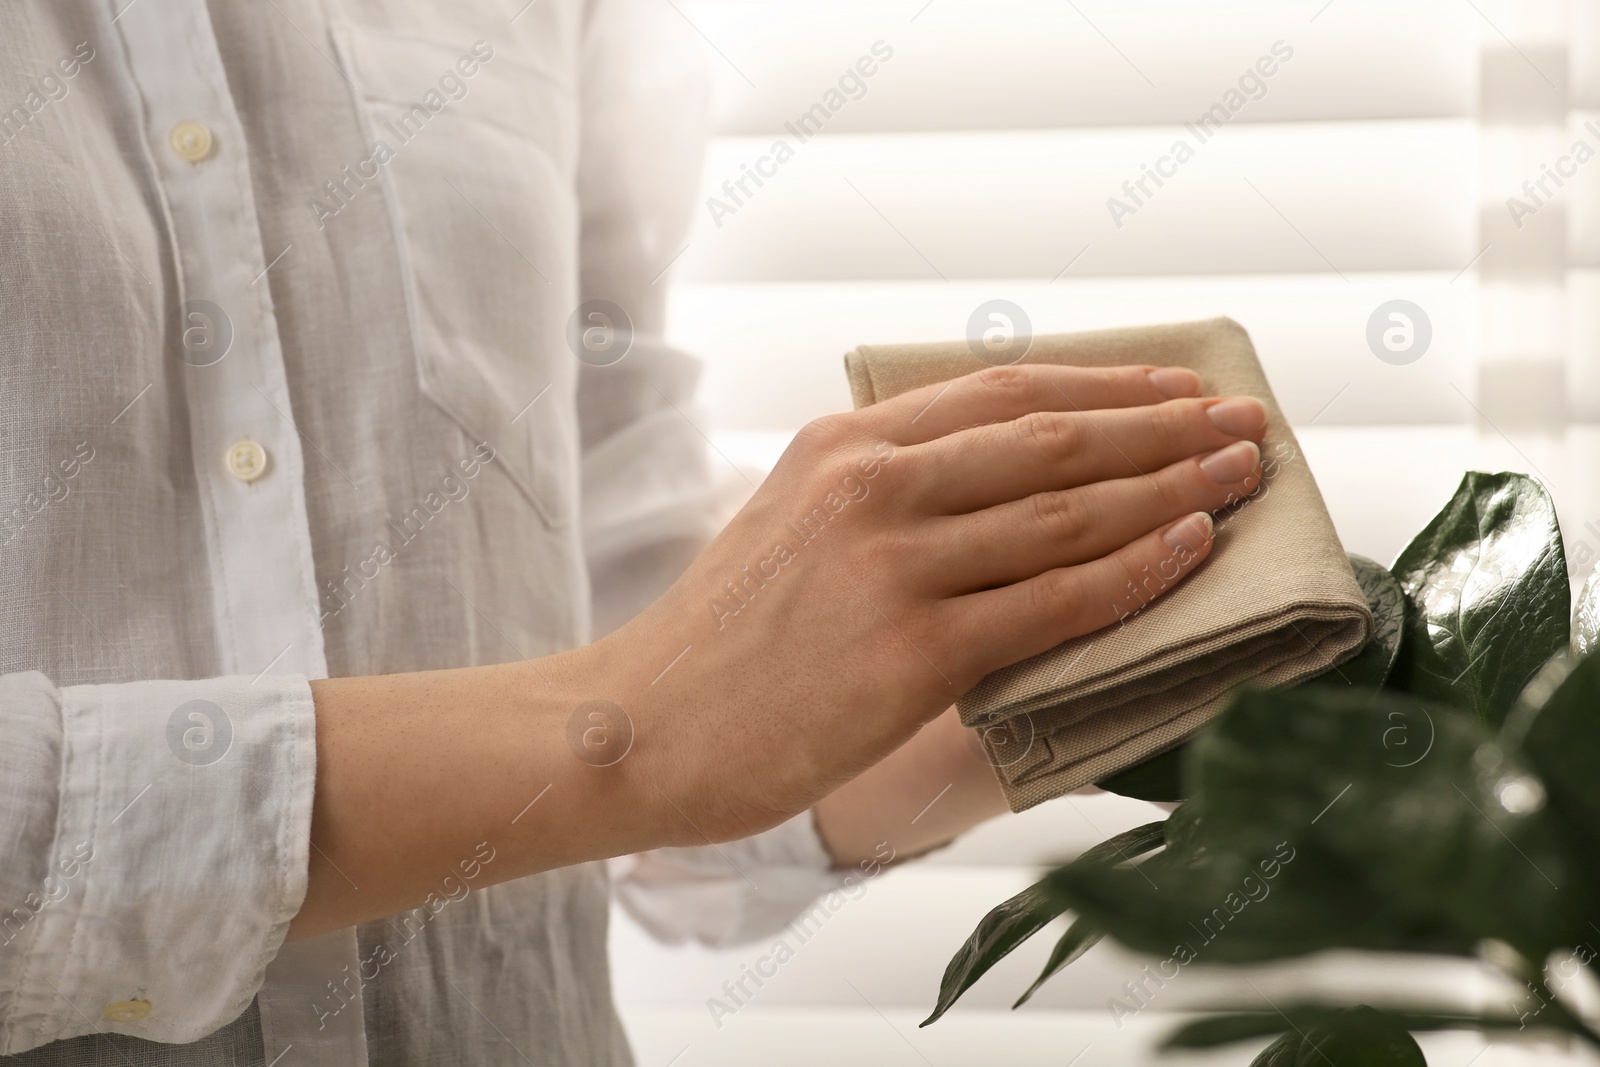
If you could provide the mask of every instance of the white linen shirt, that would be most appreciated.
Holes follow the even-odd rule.
[[[618,0],[268,0],[33,0],[0,6],[0,906],[0,1062],[11,1064],[624,1064],[631,1061],[611,1000],[606,959],[607,869],[595,863],[480,889],[493,842],[440,876],[440,893],[407,915],[285,946],[282,938],[305,893],[316,752],[309,678],[466,666],[557,653],[617,624],[663,588],[712,532],[725,505],[687,412],[697,368],[662,342],[662,273],[681,249],[703,141],[704,83],[676,46],[689,29],[667,5]],[[623,895],[661,936],[716,941],[774,930],[832,878],[809,817],[717,853],[670,850],[625,863]],[[710,908],[685,901],[689,885],[710,893]]]

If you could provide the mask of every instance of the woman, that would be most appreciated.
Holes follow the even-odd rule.
[[[202,0],[73,0],[1,10],[0,355],[5,371],[4,672],[0,680],[0,1050],[17,1064],[629,1063],[605,974],[606,858],[639,853],[624,899],[701,883],[718,906],[655,908],[651,924],[711,940],[761,932],[862,860],[921,853],[1004,808],[992,774],[946,708],[984,673],[1110,623],[1127,570],[1210,547],[1208,512],[1257,476],[1260,405],[1199,398],[1195,376],[1179,369],[1001,368],[810,425],[716,539],[718,508],[700,434],[685,416],[695,364],[663,343],[661,272],[681,248],[703,130],[700,82],[667,58],[688,29],[673,10],[621,0],[422,4],[378,0],[209,5]],[[797,531],[820,508],[821,537]]]

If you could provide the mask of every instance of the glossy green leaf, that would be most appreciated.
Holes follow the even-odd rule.
[[[1203,1018],[1184,1024],[1163,1040],[1162,1049],[1209,1049],[1244,1041],[1299,1031],[1309,1032],[1338,1026],[1352,1014],[1351,1010],[1320,1005],[1286,1005],[1279,1011],[1222,1015]],[[1365,1008],[1382,1018],[1384,1028],[1396,1034],[1450,1030],[1502,1031],[1523,1029],[1524,1021],[1515,1015],[1477,1015],[1389,1010],[1381,1012]],[[1335,1058],[1335,1067],[1348,1067]]]
[[[1385,685],[1399,656],[1406,619],[1406,597],[1398,580],[1387,568],[1365,557],[1352,554],[1348,556],[1354,573],[1370,605],[1374,620],[1373,636],[1357,656],[1302,684],[1377,690]]]
[[[1163,824],[1166,848],[1177,850],[1191,861],[1202,858],[1204,854],[1202,807],[1200,803],[1187,801],[1178,806]]]
[[[1452,500],[1400,555],[1393,569],[1410,601],[1405,641],[1389,685],[1424,698],[1470,708],[1481,723],[1498,727],[1528,680],[1553,655],[1569,646],[1570,592],[1556,511],[1546,491],[1533,479],[1514,473],[1489,474],[1467,473]]]
[[[1502,750],[1474,720],[1385,695],[1301,689],[1243,694],[1193,744],[1188,770],[1197,794],[1183,808],[1191,831],[1171,834],[1168,849],[1135,870],[1074,863],[1052,872],[1046,883],[1065,904],[1128,946],[1177,961],[1254,962],[1337,948],[1470,954],[1483,938],[1501,939],[1535,960],[1582,934],[1584,907],[1572,881],[1560,831],[1537,806],[1538,782],[1524,762]]]
[[[1600,855],[1600,656],[1591,655],[1577,661],[1554,661],[1529,687],[1522,702],[1507,723],[1503,735],[1506,745],[1517,747],[1538,772],[1554,815],[1568,827],[1579,855]]]
[[[1407,926],[1445,923],[1467,939],[1498,938],[1540,959],[1581,924],[1560,888],[1569,873],[1562,842],[1537,800],[1541,788],[1532,768],[1469,718],[1429,708],[1405,697],[1305,691],[1245,694],[1196,745],[1191,765],[1210,831],[1218,826],[1239,837],[1267,817],[1276,833],[1312,859],[1358,868],[1360,882],[1384,901],[1378,914]]]
[[[1051,977],[1078,959],[1104,937],[1104,932],[1080,916],[1072,924],[1056,945],[1041,974],[1012,1007],[1020,1007]],[[1190,848],[1194,844],[1198,830],[1195,805],[1185,803],[1176,808],[1164,823],[1150,825],[1150,829],[1160,825],[1166,847]]]
[[[1080,857],[1080,861],[1111,865],[1128,863],[1163,846],[1167,840],[1167,821],[1163,820],[1140,825],[1119,833],[1088,849]]]
[[[931,1015],[919,1025],[926,1026],[943,1016],[964,992],[1001,959],[1063,912],[1065,908],[1045,891],[1042,883],[1036,883],[996,907],[988,913],[949,963],[941,980],[939,996]]]
[[[1074,920],[1054,948],[1041,974],[1014,1004],[1013,1008],[1019,1007],[1030,999],[1035,992],[1051,977],[1081,957],[1104,937],[1104,932],[1081,917]]]
[[[984,917],[967,941],[948,964],[941,982],[939,996],[932,1014],[919,1025],[926,1026],[941,1017],[972,984],[1019,945],[1063,913],[1065,908],[1039,882],[1002,903]],[[1162,822],[1140,826],[1114,836],[1086,851],[1077,862],[1095,866],[1108,866],[1147,854],[1164,844]]]
[[[1600,649],[1600,565],[1597,565],[1584,584],[1576,600],[1573,616],[1571,640],[1573,652],[1578,655],[1589,655]]]
[[[1369,1007],[1359,1006],[1351,1010],[1332,1014],[1324,1021],[1297,1028],[1274,1042],[1253,1061],[1251,1067],[1427,1067],[1426,1059],[1411,1034],[1394,1019]]]

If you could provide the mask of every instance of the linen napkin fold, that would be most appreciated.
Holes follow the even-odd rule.
[[[1228,318],[1034,338],[1020,362],[1099,367],[1140,364],[1185,366],[1199,374],[1205,396],[1249,395],[1262,400],[1268,415],[1261,488],[1215,515],[1216,540],[1211,557],[1158,599],[1131,588],[1119,623],[988,675],[957,703],[963,723],[978,730],[1014,812],[1110,777],[1180,743],[1222,710],[1230,690],[1242,683],[1278,688],[1315,676],[1355,655],[1371,636],[1372,617],[1300,448],[1277,404],[1246,331]],[[861,346],[844,358],[857,408],[987,367],[965,340],[947,343]]]

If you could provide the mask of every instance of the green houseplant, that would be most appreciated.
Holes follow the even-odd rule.
[[[1574,969],[1593,965],[1600,926],[1600,656],[1587,655],[1600,638],[1600,575],[1586,588],[1573,612],[1559,525],[1545,489],[1524,475],[1469,473],[1449,503],[1388,568],[1351,558],[1378,620],[1374,637],[1356,658],[1291,690],[1239,692],[1219,718],[1184,745],[1100,784],[1106,789],[1148,800],[1182,802],[1169,819],[1114,836],[992,910],[950,961],[930,1023],[997,961],[1063,913],[1076,916],[1019,1004],[1106,935],[1140,952],[1226,964],[1261,963],[1335,948],[1482,958],[1526,989],[1524,1001],[1494,1015],[1313,1003],[1203,1018],[1172,1033],[1166,1047],[1200,1047],[1277,1037],[1253,1062],[1259,1067],[1299,1064],[1424,1064],[1411,1033],[1437,1029],[1554,1029],[1600,1047],[1600,1036],[1555,993],[1547,963],[1558,958]],[[1271,882],[1270,899],[1250,888]]]

